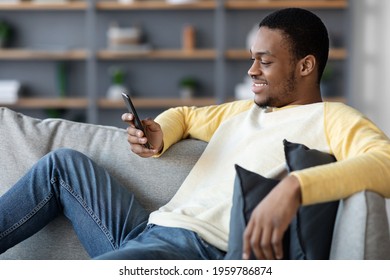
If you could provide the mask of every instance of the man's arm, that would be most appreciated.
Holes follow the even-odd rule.
[[[302,203],[305,205],[342,199],[362,190],[370,190],[378,193],[386,197],[390,197],[390,142],[387,136],[369,120],[360,113],[353,109],[343,104],[327,103],[325,109],[325,132],[328,137],[328,142],[332,153],[336,156],[337,162],[330,164],[315,167],[304,170],[298,171],[292,173],[299,179],[302,193]]]
[[[155,121],[159,123],[164,133],[164,147],[162,153],[175,143],[183,139],[192,138],[209,142],[214,133],[222,122],[242,112],[250,109],[253,104],[253,100],[245,100],[226,103],[220,105],[216,105],[201,107],[180,107],[169,109],[156,117]]]
[[[211,138],[215,131],[222,122],[231,117],[249,109],[253,104],[253,100],[246,100],[244,101],[238,101],[216,105],[201,107],[182,107],[172,108],[163,112],[153,120],[150,119],[142,120],[147,136],[143,135],[142,131],[135,129],[132,114],[123,114],[122,120],[129,123],[128,131],[128,142],[130,143],[132,151],[143,157],[158,156],[167,150],[170,146],[179,141],[186,138],[194,138],[208,142]],[[154,149],[148,149],[142,146],[146,141],[147,138]]]

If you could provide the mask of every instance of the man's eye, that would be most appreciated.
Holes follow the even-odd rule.
[[[271,63],[272,62],[260,61],[260,64],[265,65],[270,65]]]
[[[258,64],[259,63],[262,65],[266,66],[271,64],[271,62],[265,61],[263,61],[259,59],[259,60],[255,58],[250,58],[250,59],[252,62],[258,60]]]

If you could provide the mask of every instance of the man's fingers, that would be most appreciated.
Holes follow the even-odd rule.
[[[251,250],[251,241],[250,243],[253,226],[253,223],[251,223],[249,222],[244,232],[243,237],[243,252],[242,259],[247,260],[250,258]]]
[[[140,156],[141,157],[149,157],[154,155],[158,152],[154,149],[149,149],[142,145],[136,144],[134,144],[130,146],[131,151],[136,154]]]
[[[122,121],[127,122],[131,122],[135,119],[134,118],[133,114],[129,113],[123,113],[121,117]]]
[[[278,230],[274,228],[264,229],[257,227],[252,224],[249,224],[244,233],[243,244],[243,259],[249,259],[252,251],[257,259],[265,259],[270,260],[283,258],[283,247],[282,240],[283,234],[278,232]]]
[[[263,229],[261,233],[260,240],[256,240],[257,243],[253,244],[254,253],[257,259],[264,259],[271,260],[275,259],[274,256],[272,244],[271,245],[272,228],[267,227]]]
[[[283,259],[283,239],[284,231],[281,231],[277,229],[273,230],[272,241],[273,252],[276,259]]]
[[[139,138],[141,137],[135,136],[128,134],[128,135],[127,139],[130,144],[138,144],[143,145],[147,143],[147,138],[145,137]]]

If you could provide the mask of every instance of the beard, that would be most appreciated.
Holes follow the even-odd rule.
[[[294,71],[291,71],[291,72],[288,79],[281,85],[281,90],[277,91],[276,94],[272,94],[272,93],[267,95],[264,100],[257,102],[255,99],[255,104],[261,108],[264,109],[268,107],[281,107],[285,106],[294,94],[296,87],[296,76]]]

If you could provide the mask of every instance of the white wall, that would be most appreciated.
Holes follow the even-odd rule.
[[[350,54],[348,66],[348,103],[367,115],[373,121],[390,137],[390,15],[390,1],[386,0],[350,0],[351,32],[349,40],[349,46]],[[389,223],[390,225],[390,198],[386,202]]]
[[[350,0],[351,32],[349,40],[349,45],[350,53],[348,70],[348,100],[349,104],[363,112],[372,120],[390,137],[390,15],[390,1],[386,0]]]

